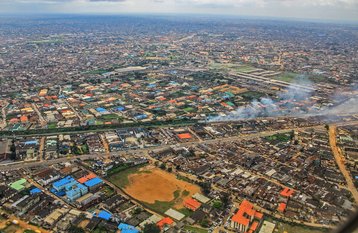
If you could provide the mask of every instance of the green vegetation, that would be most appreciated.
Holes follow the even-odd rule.
[[[45,44],[56,44],[63,43],[63,39],[59,38],[55,38],[51,39],[48,39],[33,41],[28,42],[31,44],[38,44],[36,45]]]
[[[51,123],[49,123],[47,127],[49,128],[47,129],[55,129],[57,127],[57,123],[53,122]]]
[[[191,193],[189,191],[185,190],[182,191],[182,196],[185,197],[189,195]]]
[[[214,201],[212,205],[213,207],[217,209],[221,209],[223,207],[223,203],[220,201]]]
[[[288,142],[288,141],[292,140],[293,136],[293,132],[289,133],[282,133],[276,134],[269,136],[267,136],[264,138],[272,143]]]
[[[276,76],[272,78],[280,81],[288,82],[290,83],[295,81],[299,79],[299,75],[291,72],[285,72],[281,74],[277,76]]]
[[[68,230],[69,233],[85,233],[85,230],[80,227],[79,227],[72,225]]]
[[[107,233],[108,231],[105,227],[101,226],[97,226],[94,230],[93,233]]]
[[[155,223],[151,223],[147,224],[144,226],[143,233],[160,233],[161,230],[160,229]]]
[[[271,78],[278,80],[291,83],[299,81],[310,81],[316,83],[316,82],[320,82],[327,81],[326,77],[322,75],[318,74],[299,74],[291,72],[285,72],[281,74]]]
[[[181,201],[181,195],[180,190],[177,190],[173,192],[173,196],[174,196],[173,200],[169,201],[158,201],[158,200],[153,203],[142,202],[143,204],[143,205],[152,210],[163,214],[166,211],[170,208],[171,208],[180,201]],[[177,210],[188,216],[189,213],[183,209],[179,210]]]
[[[193,182],[188,178],[184,176],[180,175],[176,175],[176,178],[179,180],[181,180],[191,183]]]
[[[35,231],[31,230],[26,230],[22,233],[37,233]]]
[[[110,187],[108,186],[104,186],[104,187],[101,191],[104,193],[105,197],[109,198],[110,197],[114,194],[114,190]]]
[[[123,120],[123,117],[121,117],[116,114],[112,113],[113,114],[109,114],[101,116],[101,119],[99,119],[105,121],[118,120],[120,122],[124,121]]]
[[[15,232],[21,228],[17,225],[11,224],[9,226],[8,224],[5,228],[1,229],[0,230],[1,233],[11,233]]]
[[[254,67],[246,64],[242,64],[224,63],[212,63],[210,66],[211,69],[215,70],[228,71],[228,70],[245,73],[253,72],[254,71],[258,69]]]
[[[108,180],[112,183],[121,188],[125,188],[129,183],[128,177],[130,174],[139,173],[140,173],[139,169],[145,166],[147,164],[143,164],[135,166],[134,167],[130,164],[124,164],[117,167],[111,169],[107,172],[108,176]],[[146,171],[149,172],[151,171]]]
[[[138,126],[146,128],[155,127],[165,127],[185,125],[193,125],[198,123],[198,120],[182,119],[176,120],[161,121],[143,122],[135,122],[123,124],[98,125],[93,125],[73,127],[64,128],[44,129],[19,130],[17,131],[0,131],[0,136],[18,136],[23,135],[21,136],[34,135],[54,134],[61,133],[76,133],[86,131],[105,131],[109,129],[129,128],[134,127],[138,127]]]
[[[190,215],[194,212],[186,208],[182,208],[178,210],[180,212],[186,216],[192,216]]]
[[[316,228],[310,227],[303,225],[294,223],[290,223],[279,221],[275,219],[268,217],[266,217],[265,220],[267,220],[276,224],[276,233],[292,232],[307,233],[325,233],[329,232],[329,230],[321,228]]]
[[[149,203],[143,202],[144,205],[150,209],[154,210],[155,211],[160,213],[164,213],[166,211],[170,208],[172,208],[175,204],[176,199],[172,199],[174,200],[168,202],[162,201],[155,201],[155,203]]]
[[[255,99],[257,100],[265,96],[266,96],[266,94],[259,92],[251,91],[247,91],[249,92],[246,92],[239,95],[245,99],[245,100],[250,101],[254,100]]]
[[[190,232],[193,233],[207,233],[209,232],[205,229],[197,227],[189,226],[185,226],[184,228],[185,230]]]

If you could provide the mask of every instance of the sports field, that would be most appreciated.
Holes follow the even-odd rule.
[[[200,187],[182,180],[177,179],[175,175],[160,169],[153,166],[146,166],[132,171],[131,173],[127,172],[121,172],[110,178],[110,181],[119,186],[129,195],[151,208],[160,212],[165,212],[167,209],[172,208],[179,210],[184,208],[182,203],[184,199],[200,191]],[[121,177],[121,179],[126,179],[127,182],[117,182],[115,177]]]

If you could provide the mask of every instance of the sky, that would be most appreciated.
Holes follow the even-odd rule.
[[[209,14],[266,17],[305,19],[328,20],[351,21],[358,22],[358,0],[0,0],[0,14],[42,14],[63,13],[74,14],[72,13],[85,14],[106,14],[141,13],[170,13]]]

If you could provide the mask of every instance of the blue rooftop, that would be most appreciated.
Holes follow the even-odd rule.
[[[135,228],[135,227],[124,223],[120,223],[118,226],[118,229],[122,230],[121,231],[121,233],[139,233],[139,230]]]
[[[112,214],[104,210],[103,210],[99,212],[98,217],[101,218],[105,220],[109,220],[111,218]]]
[[[121,106],[119,106],[114,109],[117,111],[124,111],[125,109],[125,107]]]
[[[32,195],[37,193],[41,193],[42,191],[38,188],[34,188],[30,190],[30,194]]]
[[[65,191],[61,191],[59,192],[53,188],[50,190],[50,191],[57,196],[62,197],[66,195]]]
[[[95,111],[100,112],[106,112],[107,110],[103,108],[99,107],[95,109],[97,110]]]
[[[70,176],[66,176],[66,177],[57,181],[53,183],[53,187],[59,187],[67,184],[74,181],[74,178]]]
[[[84,183],[84,185],[89,186],[87,187],[92,187],[101,183],[103,183],[103,182],[99,177],[95,177],[95,178],[89,180]]]
[[[26,140],[25,145],[32,145],[36,144],[37,146],[38,142],[37,140],[32,140],[34,141],[27,141]]]
[[[148,116],[145,114],[138,114],[140,115],[136,115],[135,118],[139,120],[144,119],[146,119]]]

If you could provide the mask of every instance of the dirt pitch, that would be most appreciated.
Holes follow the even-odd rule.
[[[164,202],[173,202],[175,208],[183,208],[182,202],[185,197],[190,196],[200,191],[199,187],[193,184],[177,179],[176,176],[160,169],[148,166],[141,169],[139,173],[131,174],[128,176],[129,184],[124,188],[125,192],[137,200],[151,204],[153,204],[157,201]]]

